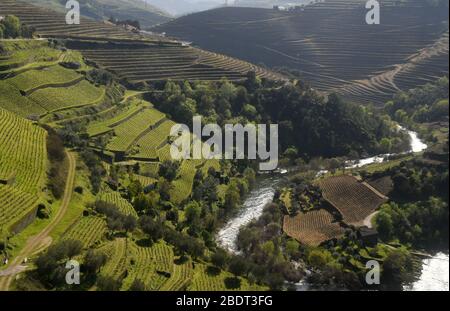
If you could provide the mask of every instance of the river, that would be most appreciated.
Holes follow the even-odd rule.
[[[269,176],[259,180],[255,189],[251,191],[244,203],[241,211],[227,223],[217,234],[216,240],[221,247],[235,254],[239,253],[236,244],[237,237],[241,228],[256,219],[260,217],[265,206],[273,200],[277,185],[282,178],[275,176]],[[447,251],[447,254],[439,253],[431,259],[424,260],[422,273],[418,281],[410,286],[404,288],[407,290],[417,291],[426,290],[449,290],[449,256]],[[412,131],[407,131],[410,137],[410,143],[411,147],[409,153],[417,153],[426,150],[428,146],[419,139],[418,134]],[[388,155],[380,155],[378,156],[362,159],[356,162],[349,162],[347,168],[353,168],[384,161]],[[299,285],[299,290],[307,290],[308,286],[303,283]]]
[[[258,219],[262,214],[264,208],[267,204],[272,202],[276,191],[276,186],[281,178],[272,176],[270,177],[265,177],[258,179],[255,188],[249,194],[243,205],[242,210],[225,225],[219,232],[216,237],[216,239],[220,246],[235,254],[239,253],[236,244],[237,237],[240,229],[244,226],[249,224],[253,220]]]
[[[426,259],[422,261],[422,270],[421,275],[418,281],[409,286],[405,286],[404,289],[406,291],[449,291],[449,256],[448,252],[446,253],[439,253],[434,256],[430,259]]]

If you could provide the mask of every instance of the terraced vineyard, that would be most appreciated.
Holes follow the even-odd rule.
[[[226,7],[184,16],[165,24],[157,26],[155,30],[194,43],[202,48],[271,67],[284,67],[298,70],[303,79],[311,83],[313,87],[325,92],[335,91],[356,102],[382,104],[400,89],[406,90],[433,80],[439,76],[448,75],[448,8],[427,6],[426,1],[420,0],[399,1],[387,0],[382,3],[382,20],[380,25],[369,25],[364,21],[367,11],[364,0],[325,0],[295,11],[287,12],[268,9]],[[239,49],[234,43],[239,41]]]
[[[65,88],[55,87],[51,87],[43,89],[40,89],[32,93],[29,98],[45,109],[48,112],[53,112],[71,108],[93,105],[99,103],[104,99],[105,93],[105,89],[102,87],[96,87],[87,81],[84,80],[72,86]]]
[[[191,284],[187,290],[194,291],[223,291],[234,290],[251,291],[264,290],[265,288],[261,286],[255,285],[251,285],[245,280],[241,278],[241,287],[237,289],[231,289],[226,287],[225,283],[225,279],[233,277],[231,273],[223,271],[216,275],[211,275],[207,270],[207,266],[203,264],[197,263],[195,266],[193,279]]]
[[[47,157],[46,150],[46,132],[36,125],[0,108],[0,226],[14,230],[16,225],[29,214],[35,212],[38,202],[38,195],[43,189],[46,178]]]
[[[149,4],[139,0],[92,0],[88,2],[80,2],[80,10],[82,15],[101,21],[109,18],[112,16],[120,20],[125,20],[127,19],[139,21],[141,27],[145,28],[168,20],[170,18],[159,9]],[[54,0],[22,0],[25,2],[45,7],[62,12],[66,12],[65,5],[66,1]]]
[[[141,175],[135,175],[137,174],[133,175],[133,178],[139,181],[144,188],[148,186],[156,184],[158,180],[155,178],[153,178]]]
[[[321,210],[315,210],[305,213],[300,213],[294,217],[288,216],[284,216],[283,229],[286,234],[304,244],[310,246],[317,246],[326,241],[340,237],[344,235],[345,230],[340,224],[336,222],[332,214],[322,208]]]
[[[50,10],[39,8],[16,0],[6,0],[0,3],[0,13],[17,15],[25,24],[35,27],[41,36],[65,39],[69,38],[73,40],[68,42],[68,47],[80,50],[85,56],[122,77],[133,83],[149,81],[171,80],[220,80],[224,77],[234,81],[244,79],[249,71],[255,71],[259,77],[284,81],[285,77],[249,63],[231,58],[220,54],[203,51],[169,39],[131,32],[115,26],[86,19],[82,19],[80,25],[66,25],[64,15]]]
[[[39,89],[50,87],[62,86],[66,87],[75,84],[81,80],[79,79],[84,79],[84,77],[72,70],[66,69],[60,66],[56,65],[40,69],[26,71],[26,72],[19,74],[12,78],[7,80],[11,84],[27,95]]]
[[[119,238],[105,244],[99,249],[107,256],[108,260],[105,266],[101,270],[101,275],[108,276],[113,278],[117,280],[122,280],[125,276],[129,260],[127,251],[127,247],[128,241],[124,238]]]
[[[73,44],[73,48],[79,48],[86,57],[105,67],[131,82],[157,81],[170,79],[175,80],[209,80],[216,81],[220,80],[224,77],[232,81],[243,80],[249,71],[255,71],[258,76],[271,79],[280,80],[284,79],[282,76],[246,62],[215,53],[203,51],[192,47],[180,45],[148,44],[135,45],[117,44],[85,44],[80,43]]]
[[[0,3],[0,12],[4,15],[15,15],[19,17],[22,22],[39,30],[39,34],[44,37],[75,38],[105,38],[128,41],[145,39],[150,40],[154,40],[157,38],[146,36],[126,30],[121,27],[85,18],[81,18],[80,25],[67,25],[64,13],[32,5],[24,2],[13,0],[2,0]]]
[[[127,215],[132,215],[136,217],[137,217],[137,214],[135,210],[132,205],[117,192],[114,192],[110,191],[108,192],[103,192],[98,195],[98,200],[113,204],[123,213]]]
[[[180,203],[189,197],[192,191],[194,178],[199,165],[198,161],[192,160],[184,160],[181,165],[179,175],[173,183],[173,187],[170,193],[171,200],[176,203]]]
[[[152,130],[152,127],[158,124],[158,122],[162,121],[165,117],[162,113],[154,109],[147,109],[132,117],[125,122],[114,127],[114,131],[115,137],[111,140],[106,149],[115,152],[125,152],[148,131]]]
[[[151,247],[140,247],[133,243],[130,243],[130,250],[133,264],[129,270],[126,277],[123,282],[123,289],[128,289],[134,280],[138,279],[146,285],[148,290],[159,290],[167,281],[171,279],[169,276],[171,275],[174,268],[173,264],[174,256],[171,247],[162,242],[158,242]]]
[[[118,113],[111,118],[103,121],[94,122],[90,123],[87,129],[87,132],[91,138],[92,137],[106,134],[109,132],[113,131],[113,128],[128,120],[133,117],[147,107],[149,106],[139,101],[133,102],[127,105],[127,106],[122,112],[117,109]],[[115,107],[112,108],[116,110]]]
[[[62,54],[62,51],[50,48],[47,41],[29,40],[8,40],[1,43],[2,53],[0,56],[0,77],[2,78],[15,75],[16,74],[34,68],[40,68],[43,66],[48,66],[57,63]]]
[[[3,96],[0,96],[0,108],[13,112],[22,117],[27,117],[35,115],[37,116],[45,114],[46,110],[42,107],[21,94],[19,89],[10,84],[4,80],[0,80],[0,94]]]
[[[98,217],[91,216],[87,217],[82,217],[63,235],[63,239],[80,240],[83,244],[84,248],[89,248],[93,246],[101,240],[106,232],[106,223],[104,219]]]
[[[168,143],[168,137],[169,139],[171,129],[176,123],[172,121],[166,120],[154,129],[146,134],[136,142],[136,145],[139,149],[139,153],[133,156],[133,158],[138,158],[157,159],[157,150],[161,148]]]
[[[345,175],[341,176],[330,177],[320,182],[320,186],[323,192],[323,197],[334,207],[341,213],[343,220],[346,224],[358,226],[363,225],[364,220],[370,215],[377,210],[380,205],[386,202],[388,198],[377,191],[372,187],[366,183],[361,182],[353,176],[348,176]]]
[[[160,289],[162,291],[181,291],[186,290],[192,280],[193,274],[192,262],[189,259],[187,262],[182,264],[173,266],[173,271],[171,276],[164,284]]]
[[[14,186],[22,190],[35,194],[41,191],[46,178],[46,163],[47,159],[46,150],[46,132],[36,124],[18,117],[11,113],[0,108],[0,168],[0,176],[5,176],[14,175],[15,179]]]

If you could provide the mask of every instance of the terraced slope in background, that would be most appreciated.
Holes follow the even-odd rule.
[[[135,20],[139,21],[142,28],[147,28],[153,25],[168,21],[170,17],[159,9],[140,0],[91,0],[88,5],[80,1],[81,9],[81,13],[83,16],[98,20],[107,20],[112,17],[122,20]],[[55,0],[24,0],[22,1],[60,11],[65,12],[66,10],[64,5],[65,1]]]
[[[39,35],[46,37],[69,39],[73,40],[68,46],[82,51],[83,55],[100,65],[116,73],[121,77],[132,83],[172,79],[173,80],[219,80],[224,77],[234,81],[244,79],[248,71],[255,71],[259,77],[280,80],[286,79],[279,75],[249,63],[218,54],[197,49],[163,37],[131,32],[120,27],[83,18],[80,25],[66,25],[65,20],[65,15],[51,10],[41,8],[15,0],[5,0],[0,3],[0,14],[15,14],[26,24],[35,27]]]
[[[319,90],[330,92],[337,91],[351,100],[364,103],[372,102],[381,104],[399,90],[404,90],[423,84],[448,73],[448,8],[424,6],[426,2],[422,0],[411,0],[403,2],[388,0],[382,2],[381,25],[367,25],[365,21],[366,11],[363,0],[327,0],[293,12],[283,12],[270,9],[242,8],[222,8],[185,16],[155,28],[155,31],[165,32],[169,35],[188,41],[205,49],[246,60],[256,64],[262,63],[271,67],[285,67],[299,70],[303,78]]]
[[[12,14],[18,16],[22,22],[34,27],[38,30],[40,35],[46,37],[55,37],[82,38],[106,38],[120,40],[139,40],[144,39],[151,40],[160,39],[131,32],[126,30],[122,27],[116,26],[106,22],[101,22],[91,19],[82,17],[79,25],[70,25],[66,24],[65,13],[60,12],[50,9],[39,6],[32,5],[21,1],[13,0],[2,0],[0,3],[0,15],[5,15]],[[56,5],[55,9],[59,8]]]

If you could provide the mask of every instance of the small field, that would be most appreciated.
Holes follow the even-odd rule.
[[[323,210],[315,210],[305,213],[300,213],[294,217],[288,216],[284,216],[283,231],[289,236],[308,246],[317,246],[326,241],[337,238],[342,237],[345,231],[343,227],[334,219],[333,215],[326,210],[322,209]]]
[[[101,241],[104,236],[106,232],[106,224],[105,220],[99,217],[90,216],[88,217],[82,217],[63,235],[63,239],[70,240],[68,239],[81,241],[86,249],[91,247],[95,245]]]
[[[323,197],[335,208],[341,213],[343,220],[346,224],[358,226],[363,225],[363,220],[377,210],[380,205],[386,202],[388,198],[380,193],[368,184],[360,181],[356,178],[352,176],[343,175],[341,176],[329,177],[319,183],[319,185],[323,192]]]

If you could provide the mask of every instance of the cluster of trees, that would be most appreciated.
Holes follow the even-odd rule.
[[[382,239],[388,241],[397,239],[404,243],[409,243],[416,247],[429,248],[433,248],[448,244],[449,228],[448,224],[449,214],[448,200],[449,196],[449,184],[448,165],[435,166],[412,160],[402,163],[398,166],[392,168],[385,172],[391,176],[394,184],[394,189],[391,195],[393,201],[388,204],[383,205],[380,212],[376,218],[377,228]]]
[[[250,72],[245,82],[235,84],[225,80],[218,82],[178,82],[168,81],[165,85],[162,92],[153,92],[148,99],[157,104],[157,108],[168,114],[175,120],[191,126],[193,115],[203,115],[206,123],[216,123],[222,126],[226,124],[269,123],[279,124],[281,152],[293,147],[299,149],[298,156],[307,157],[320,156],[331,157],[348,155],[352,151],[361,154],[371,154],[380,152],[382,139],[399,136],[391,122],[370,108],[350,104],[341,100],[338,96],[334,95],[324,98],[310,88],[300,83],[279,85],[274,82],[258,79],[254,73]],[[398,145],[398,140],[391,142]]]
[[[439,166],[429,165],[419,161],[413,160],[411,161],[404,161],[399,165],[392,168],[381,174],[392,176],[391,177],[394,184],[394,189],[392,196],[395,200],[400,201],[414,202],[420,200],[425,200],[432,196],[435,196],[448,199],[449,192],[449,184],[448,165],[443,165]]]
[[[31,272],[32,276],[37,278],[47,289],[70,289],[70,285],[66,284],[66,275],[69,271],[66,267],[66,263],[81,254],[83,249],[83,244],[77,240],[65,240],[63,241],[51,246],[45,253],[43,253],[35,260],[36,270]],[[80,265],[81,279],[82,277],[81,284],[88,289],[93,283],[97,279],[97,275],[101,267],[105,265],[108,259],[106,255],[100,251],[90,250],[84,254],[81,266]]]
[[[303,274],[301,270],[296,269],[290,260],[298,260],[302,255],[299,243],[291,239],[285,239],[282,235],[281,221],[282,217],[282,213],[280,207],[273,203],[266,206],[260,219],[241,229],[238,236],[237,245],[243,256],[238,256],[229,261],[228,266],[229,270],[235,274],[245,276],[252,282],[256,282],[266,284],[276,291],[285,288],[285,281],[296,283],[302,278]],[[213,257],[213,262],[217,260]]]
[[[89,178],[91,185],[93,194],[97,194],[101,188],[102,178],[107,174],[99,158],[93,151],[88,149],[84,149],[84,150],[80,152],[81,157],[84,162],[88,168],[90,173]]]
[[[0,16],[0,39],[6,38],[7,39],[14,39],[19,37],[28,38],[33,38],[35,30],[33,27],[30,27],[21,23],[19,18],[13,15],[9,15],[5,17]]]
[[[93,69],[89,71],[88,71],[86,75],[87,80],[96,85],[101,85],[110,86],[115,80],[116,82],[114,75],[112,74],[108,71],[101,69]]]
[[[430,83],[425,85],[405,92],[401,92],[395,95],[393,100],[386,103],[385,110],[393,119],[403,124],[411,124],[414,122],[422,123],[427,122],[433,122],[445,120],[449,114],[449,104],[448,100],[449,96],[449,82],[448,77],[443,77],[432,83]]]
[[[383,205],[379,213],[376,218],[376,225],[382,239],[386,241],[390,241],[396,239],[403,243],[413,245],[417,247],[429,249],[438,249],[441,247],[448,247],[449,239],[449,228],[448,224],[449,214],[449,208],[448,203],[438,198],[431,198],[428,200],[409,203],[399,203],[393,202]]]
[[[113,204],[99,200],[94,203],[94,208],[97,212],[106,216],[107,218],[107,224],[108,228],[112,233],[124,231],[125,233],[132,232],[136,229],[137,225],[137,219],[132,215],[127,215],[123,213]]]
[[[44,126],[48,133],[46,141],[47,152],[48,158],[50,162],[50,169],[48,175],[48,186],[55,198],[57,199],[61,198],[64,193],[66,181],[67,174],[67,170],[66,155],[63,141],[55,131],[51,128],[47,126]]]
[[[116,25],[122,26],[126,26],[128,25],[133,27],[137,29],[138,30],[142,29],[141,28],[140,22],[137,20],[132,20],[128,19],[124,20],[120,20],[116,18],[110,16],[109,21],[110,22]]]

